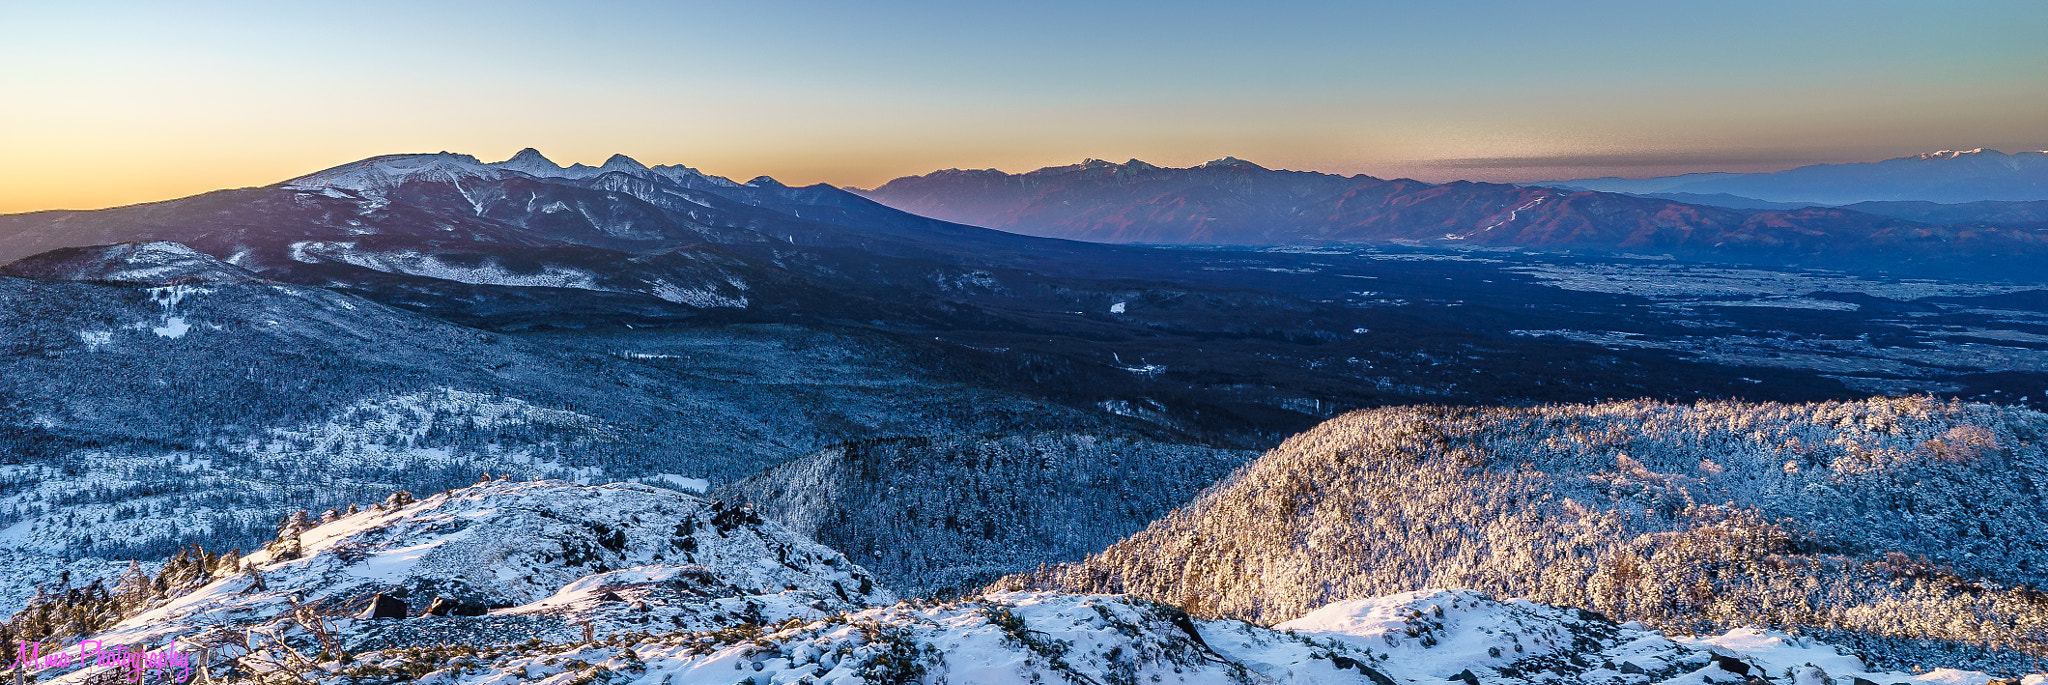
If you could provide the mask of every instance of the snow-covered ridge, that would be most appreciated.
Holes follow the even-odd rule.
[[[311,189],[338,188],[371,193],[379,193],[413,181],[427,181],[457,183],[470,179],[493,180],[503,178],[513,172],[485,165],[471,155],[443,152],[432,154],[403,154],[374,157],[318,172],[286,182],[285,187],[291,189]]]
[[[197,283],[259,281],[255,274],[179,243],[166,241],[148,241],[61,249],[28,257],[0,268],[0,274],[40,279],[171,285]]]
[[[106,644],[211,644],[219,649],[203,660],[211,678],[240,683],[263,669],[291,668],[297,682],[568,683],[920,683],[1135,685],[1139,683],[1464,685],[1991,685],[1989,674],[1942,668],[1916,674],[1872,669],[1858,655],[1803,637],[1749,628],[1703,637],[1672,637],[1590,612],[1460,590],[1431,590],[1334,603],[1271,629],[1239,621],[1195,619],[1173,606],[1122,596],[999,591],[953,602],[897,601],[843,556],[737,508],[641,484],[579,486],[557,481],[487,481],[414,501],[399,494],[365,511],[286,521],[277,540],[239,562],[218,562],[208,583],[90,637]],[[373,593],[405,600],[404,616],[372,617],[359,614]],[[105,666],[42,674],[45,682],[83,682]],[[269,642],[230,639],[249,631],[278,637]],[[420,615],[430,599],[447,613]]]
[[[475,610],[499,608],[504,615],[599,614],[608,608],[570,602],[520,607],[561,594],[585,576],[638,568],[636,578],[615,578],[614,585],[657,584],[673,591],[670,604],[707,603],[688,612],[696,625],[713,624],[751,604],[840,612],[895,600],[864,571],[835,552],[742,510],[691,495],[634,483],[582,486],[560,481],[490,481],[413,501],[398,496],[357,513],[325,515],[287,521],[278,540],[243,558],[244,572],[221,570],[215,580],[165,605],[131,617],[98,637],[110,644],[156,644],[215,625],[254,625],[284,614],[293,601],[340,612],[359,612],[372,594],[382,593],[408,602],[414,615],[438,597]]]
[[[622,154],[615,154],[600,166],[593,167],[577,163],[564,168],[530,147],[501,162],[485,164],[472,155],[444,152],[429,154],[403,154],[374,157],[325,170],[287,181],[285,188],[310,190],[339,188],[375,194],[415,181],[457,183],[474,180],[492,181],[517,176],[550,179],[584,180],[616,172],[643,178],[659,178],[687,185],[695,181],[726,187],[739,187],[737,183],[725,178],[706,174],[682,165],[647,166]]]
[[[548,264],[537,273],[516,273],[492,261],[475,266],[454,265],[433,255],[410,250],[375,252],[358,250],[352,241],[300,241],[290,245],[290,259],[303,263],[339,262],[387,273],[410,275],[474,284],[531,287],[551,287],[601,291],[610,290],[599,285],[597,273]]]
[[[1917,155],[1916,158],[1922,160],[1941,160],[1954,159],[1965,156],[1983,154],[1987,149],[1980,147],[1974,149],[1961,151],[1955,150],[1943,150]]]

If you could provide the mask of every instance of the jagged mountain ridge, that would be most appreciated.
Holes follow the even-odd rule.
[[[1440,184],[1267,169],[1243,160],[1227,159],[1183,169],[1161,167],[1134,160],[1122,165],[1098,160],[1012,175],[992,170],[948,170],[897,179],[863,194],[891,206],[952,221],[1035,235],[1110,243],[1257,245],[1413,242],[1504,247],[1673,252],[1697,257],[1787,260],[1836,265],[1911,267],[2048,249],[2048,239],[2034,231],[1993,227],[1950,228],[1824,207],[1748,212],[1607,192],[1466,182]]]
[[[1972,150],[1947,150],[1874,162],[1811,165],[1783,171],[1760,173],[1703,173],[1635,180],[1610,177],[1551,182],[1540,184],[1609,192],[1725,194],[1776,202],[1811,202],[1833,205],[1878,201],[1916,201],[1952,204],[1985,201],[2048,201],[2048,151],[2027,151],[2011,154],[1980,148]]]
[[[1007,580],[997,586],[1124,592],[1182,605],[1197,614],[1269,621],[1289,618],[1328,602],[1419,587],[1458,586],[1588,609],[1673,630],[1702,631],[1749,624],[1825,631],[1865,645],[1927,640],[2038,656],[2048,650],[2040,638],[2048,608],[2036,588],[2048,576],[2039,498],[2048,491],[2048,414],[1996,406],[1952,404],[1926,398],[1801,405],[1706,403],[1690,406],[1638,402],[1524,409],[1401,408],[1352,413],[1290,440],[1193,502],[1089,560]]]

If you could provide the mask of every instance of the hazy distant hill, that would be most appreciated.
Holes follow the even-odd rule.
[[[1948,224],[1978,222],[2000,224],[2040,224],[2048,221],[2048,200],[2022,202],[1982,201],[1953,204],[1944,204],[1921,201],[1862,202],[1842,207],[1851,210],[1923,222]]]
[[[895,180],[862,194],[894,207],[947,220],[1027,234],[1098,242],[1192,245],[1411,244],[1670,253],[1700,258],[1797,262],[1807,266],[2031,270],[2039,255],[2048,254],[2048,234],[2033,230],[1986,227],[1952,228],[1826,207],[1742,211],[1618,193],[1465,182],[1442,184],[1267,169],[1243,160],[1226,159],[1184,169],[1160,167],[1133,160],[1122,165],[1098,160],[1013,175],[993,170],[947,170]]]
[[[1977,223],[2000,224],[2040,224],[2048,221],[2048,201],[2005,201],[1989,200],[1948,204],[1915,200],[1899,201],[1869,201],[1840,205],[1841,209],[1935,225],[1947,225]],[[1789,210],[1826,205],[1809,202],[1771,202],[1721,193],[1707,194],[1676,192],[1630,193],[1645,197],[1656,198],[1691,204],[1746,210]]]
[[[1639,402],[1519,409],[1401,408],[1352,413],[1291,439],[1188,506],[1089,560],[1005,583],[1092,592],[1126,592],[1182,605],[1197,614],[1269,621],[1297,616],[1330,601],[1420,588],[1461,586],[1594,610],[1686,632],[1754,625],[1823,629],[1870,638],[1950,641],[2048,655],[2048,597],[2036,589],[2048,581],[2048,442],[2048,413],[1907,397],[1804,405],[1709,403],[1688,406]]]
[[[1870,201],[1919,201],[1954,204],[1989,200],[2006,201],[2048,201],[2048,151],[2030,151],[2010,154],[1981,149],[1962,151],[1943,151],[1874,162],[1812,165],[1784,171],[1764,173],[1703,173],[1635,180],[1614,177],[1550,182],[1542,185],[1639,194],[1666,193],[1725,194],[1773,202],[1810,202],[1837,206]]]

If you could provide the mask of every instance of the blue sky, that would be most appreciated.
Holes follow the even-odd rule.
[[[994,3],[630,2],[608,3],[33,3],[0,1],[0,93],[0,211],[119,204],[276,180],[378,153],[450,150],[498,159],[530,145],[561,161],[598,162],[613,152],[735,176],[862,185],[942,167],[1027,169],[1090,157],[1186,164],[1232,155],[1279,167],[1423,178],[1509,180],[1780,168],[1814,162],[1876,159],[1941,148],[2048,148],[2048,2],[1870,2]]]

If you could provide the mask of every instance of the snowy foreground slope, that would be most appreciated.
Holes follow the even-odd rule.
[[[215,626],[251,626],[273,621],[301,605],[332,615],[357,613],[378,593],[404,602],[415,617],[438,599],[458,613],[491,613],[487,633],[566,640],[574,623],[601,622],[631,608],[630,615],[613,621],[617,628],[704,629],[728,624],[843,611],[895,600],[841,555],[742,510],[683,493],[630,483],[585,487],[561,481],[511,482],[495,480],[409,502],[399,495],[373,508],[299,530],[288,527],[277,540],[241,560],[241,571],[221,569],[203,586],[127,619],[95,637],[105,643],[162,645]],[[477,627],[429,620],[426,627],[467,632],[458,639],[476,639]],[[351,638],[378,637],[372,623],[349,628]]]
[[[1638,626],[1620,626],[1592,614],[1513,600],[1502,602],[1472,591],[1427,591],[1333,605],[1273,630],[1231,620],[1192,620],[1171,606],[1120,596],[1004,592],[943,604],[908,603],[819,620],[709,633],[629,636],[616,641],[474,650],[459,648],[392,650],[363,655],[353,667],[332,666],[310,676],[323,682],[389,681],[393,674],[414,674],[424,683],[595,682],[690,684],[1028,684],[1247,683],[1415,685],[1457,682],[1617,685],[1743,683],[1795,685],[1987,685],[1995,680],[1984,673],[1939,669],[1920,674],[1875,671],[1842,650],[1794,636],[1743,629],[1716,637],[1672,639]],[[2023,678],[2024,685],[2040,685],[2048,679],[2038,675]]]
[[[1746,629],[1711,638],[1673,638],[1594,614],[1460,590],[1419,592],[1337,603],[1271,629],[1233,620],[1195,619],[1170,605],[1118,595],[995,593],[950,602],[898,601],[842,556],[741,509],[639,484],[580,486],[558,481],[493,481],[412,501],[403,497],[316,525],[290,526],[267,548],[239,561],[220,561],[208,582],[89,637],[102,643],[179,649],[214,681],[358,683],[840,683],[1086,683],[1094,685],[1153,683],[1583,683],[1591,685],[1774,683],[1785,685],[1988,685],[1986,674],[1939,669],[1922,675],[1875,671],[1853,656],[1806,638]],[[39,681],[77,683],[124,666],[43,668]],[[369,618],[363,610],[376,592],[408,601],[402,617]],[[79,636],[50,636],[43,644],[76,652]],[[450,615],[422,615],[432,597],[454,608]]]

